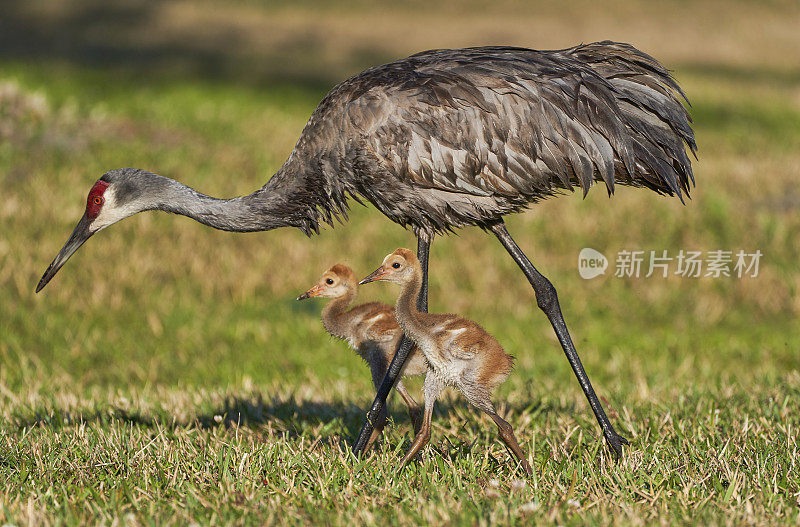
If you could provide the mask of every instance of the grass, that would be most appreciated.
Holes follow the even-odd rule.
[[[727,10],[713,39],[702,40],[707,19],[697,19],[690,39],[667,39],[687,5],[674,3],[662,18],[657,8],[627,0],[618,3],[632,22],[630,36],[586,3],[561,13],[550,5],[535,13],[521,9],[506,38],[494,37],[511,15],[499,13],[495,25],[447,6],[420,22],[416,7],[396,8],[391,16],[420,26],[405,41],[388,19],[360,4],[368,21],[346,34],[347,11],[330,8],[317,18],[308,14],[314,4],[272,10],[243,1],[219,18],[241,32],[242,48],[218,48],[241,67],[212,74],[191,69],[191,53],[181,67],[148,70],[147,63],[113,64],[50,51],[26,59],[0,52],[0,319],[0,523],[160,523],[449,523],[631,523],[775,524],[800,522],[800,468],[798,462],[800,350],[800,195],[796,188],[800,158],[800,78],[789,59],[799,37],[786,29],[797,7],[778,2]],[[249,193],[280,166],[329,83],[368,65],[418,48],[499,41],[546,47],[564,46],[606,31],[613,37],[636,42],[671,66],[692,100],[701,159],[696,164],[697,188],[687,206],[638,190],[620,189],[610,201],[602,190],[547,201],[508,221],[510,230],[540,269],[554,281],[583,362],[619,431],[632,441],[620,463],[609,459],[587,404],[521,274],[496,242],[480,231],[467,230],[433,244],[431,309],[457,311],[483,323],[518,360],[516,371],[497,397],[531,459],[536,476],[526,481],[496,439],[492,424],[449,391],[435,413],[433,441],[420,462],[399,473],[394,466],[411,439],[409,422],[396,400],[391,410],[395,424],[374,454],[360,461],[348,452],[372,393],[368,370],[344,344],[329,339],[318,320],[321,303],[292,301],[330,264],[342,260],[361,272],[372,270],[387,251],[414,243],[412,236],[368,208],[355,207],[350,222],[310,240],[292,231],[237,235],[213,231],[184,218],[142,213],[92,238],[40,295],[33,295],[35,284],[81,214],[86,191],[103,171],[125,165],[152,169],[217,196]],[[611,257],[621,250],[760,250],[764,253],[758,278],[579,278],[576,254],[589,245]],[[280,46],[262,52],[248,46],[282,37],[258,29],[277,20],[306,35],[331,34],[331,49],[295,44],[286,53],[299,59],[280,71]],[[174,2],[165,35],[184,27],[187,43],[200,34],[194,25],[217,12],[208,3]],[[396,290],[376,285],[363,290],[363,298],[391,301]],[[468,39],[450,26],[437,30],[442,19],[463,22],[476,36]],[[142,46],[158,46],[159,27],[141,34]],[[96,47],[109,36],[86,30],[80,36]],[[708,17],[720,6],[712,2],[690,8]],[[522,32],[527,23],[541,31],[542,44]],[[780,55],[770,52],[786,41],[795,45]],[[130,32],[107,45],[124,46]],[[740,28],[764,27],[761,37]],[[41,7],[42,21],[56,16]],[[282,75],[265,78],[273,65]]]

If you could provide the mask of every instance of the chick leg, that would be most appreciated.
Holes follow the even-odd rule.
[[[421,427],[423,410],[408,392],[402,382],[403,381],[399,381],[395,387],[396,391],[401,397],[407,406],[412,423],[415,435],[418,433]]]
[[[499,435],[501,439],[519,461],[528,476],[533,476],[533,472],[526,459],[525,455],[516,438],[512,427],[508,422],[503,419],[495,412],[487,412],[497,425],[499,431]]]
[[[431,436],[431,422],[433,409],[437,398],[443,387],[441,383],[429,369],[425,379],[424,390],[424,412],[422,425],[413,442],[410,448],[400,464],[400,468],[404,467],[429,441]]]

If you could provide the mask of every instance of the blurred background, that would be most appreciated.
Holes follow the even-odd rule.
[[[547,49],[604,39],[629,41],[670,67],[690,98],[698,143],[697,187],[688,205],[625,187],[612,199],[596,188],[584,201],[576,194],[547,201],[510,221],[510,229],[535,262],[558,285],[566,315],[581,352],[607,391],[635,378],[645,385],[685,378],[675,370],[705,366],[707,376],[752,376],[760,370],[772,372],[780,361],[797,368],[799,290],[800,48],[796,2],[652,2],[573,3],[456,2],[379,5],[372,2],[240,2],[170,1],[101,2],[85,1],[7,2],[0,23],[0,174],[4,195],[0,205],[0,299],[2,379],[14,393],[43,373],[86,387],[130,383],[232,383],[246,376],[261,382],[274,380],[276,368],[284,380],[334,376],[367,380],[357,360],[328,342],[316,318],[321,305],[292,301],[330,264],[344,260],[365,273],[395,246],[413,246],[413,237],[372,210],[356,206],[350,223],[310,240],[292,231],[239,235],[215,232],[186,219],[159,214],[142,214],[94,237],[39,296],[33,294],[34,285],[81,215],[87,190],[104,171],[127,165],[153,170],[220,197],[250,193],[282,165],[317,102],[337,82],[368,67],[424,49],[500,43]],[[548,376],[570,377],[545,318],[538,312],[522,276],[495,241],[474,228],[433,245],[432,307],[462,312],[484,322],[527,367],[541,367]],[[613,258],[618,250],[761,250],[763,255],[757,279],[607,278],[585,281],[577,275],[577,253],[587,245]],[[375,286],[364,293],[390,299],[393,292]]]
[[[508,221],[511,234],[558,289],[564,313],[591,379],[617,419],[631,408],[670,408],[681,396],[699,392],[745,399],[783,386],[798,391],[800,288],[800,4],[794,1],[688,1],[400,2],[294,0],[289,2],[178,0],[146,1],[36,0],[2,3],[0,22],[0,375],[0,415],[8,432],[36,422],[104,414],[109,408],[181,422],[260,404],[256,401],[287,393],[333,406],[293,406],[284,418],[345,419],[334,432],[352,437],[372,391],[366,368],[343,344],[331,341],[319,323],[321,303],[293,301],[331,264],[344,261],[366,275],[396,246],[415,246],[413,236],[368,207],[354,206],[351,221],[311,239],[290,230],[251,234],[219,233],[185,218],[146,212],[91,238],[40,295],[32,290],[82,214],[88,189],[108,169],[129,166],[151,170],[221,198],[248,193],[263,184],[284,162],[316,104],[335,83],[368,67],[431,48],[502,44],[548,49],[607,39],[630,42],[671,68],[691,102],[699,153],[695,168],[697,186],[686,205],[641,189],[620,188],[610,200],[603,188],[549,200]],[[468,229],[432,245],[431,309],[460,312],[483,323],[518,360],[517,371],[504,390],[512,406],[531,400],[559,400],[587,430],[593,430],[592,417],[545,317],[539,312],[524,278],[496,240],[477,229]],[[612,277],[618,250],[668,251],[673,256],[680,250],[763,252],[757,278]],[[599,250],[612,260],[606,276],[584,281],[577,273],[577,255],[584,246]],[[392,300],[395,290],[377,285],[362,291],[362,299]],[[248,403],[227,409],[230,392]],[[637,434],[635,414],[624,428],[627,435]]]
[[[675,367],[661,368],[664,355],[677,353],[691,363],[708,361],[710,348],[765,369],[781,358],[764,343],[767,335],[780,352],[784,333],[797,337],[794,322],[800,309],[798,260],[800,190],[800,35],[796,2],[590,2],[463,2],[379,4],[372,2],[262,2],[151,1],[41,1],[5,3],[0,24],[0,171],[2,179],[0,266],[3,376],[13,387],[32,364],[88,385],[115,381],[169,383],[206,379],[225,384],[244,376],[268,380],[274,367],[298,379],[317,374],[313,359],[330,347],[315,317],[321,306],[290,301],[330,264],[345,260],[360,272],[370,270],[391,248],[414,245],[412,236],[373,211],[356,206],[350,223],[310,240],[291,231],[240,235],[215,232],[184,218],[144,213],[92,238],[41,295],[31,294],[36,282],[79,218],[88,189],[104,171],[123,166],[142,167],[173,178],[222,198],[249,192],[263,184],[285,160],[314,106],[335,83],[364,69],[423,49],[500,43],[546,49],[605,39],[629,41],[670,67],[690,98],[699,149],[696,189],[688,204],[623,187],[612,200],[596,188],[584,201],[577,194],[550,200],[510,220],[511,231],[537,264],[557,284],[579,348],[600,374],[638,364],[645,383],[653,370],[672,379]],[[529,288],[497,242],[472,228],[433,245],[433,308],[457,310],[485,321],[527,365],[540,359],[566,371],[545,319],[535,308]],[[757,279],[603,278],[585,282],[577,274],[577,252],[587,245],[613,259],[618,250],[762,250],[761,270]],[[337,350],[348,376],[358,362]],[[739,360],[721,362],[732,376],[743,370]],[[394,293],[378,287],[364,292],[369,296]]]
[[[311,240],[293,231],[238,235],[212,231],[184,218],[145,213],[98,235],[82,249],[41,295],[31,291],[81,214],[87,190],[104,171],[123,166],[141,167],[172,177],[212,195],[229,196],[252,192],[283,163],[316,103],[337,82],[368,67],[424,49],[500,43],[547,49],[604,39],[630,41],[671,68],[692,102],[700,160],[696,164],[697,188],[688,204],[623,187],[612,200],[596,188],[585,201],[576,195],[551,200],[510,221],[511,231],[560,291],[567,320],[595,374],[618,383],[638,375],[645,384],[728,355],[712,375],[754,375],[751,367],[771,369],[780,360],[797,362],[796,348],[787,354],[782,341],[797,343],[799,214],[800,119],[800,40],[795,2],[613,2],[611,7],[587,1],[570,3],[458,2],[377,5],[372,2],[232,2],[176,1],[96,2],[84,1],[9,2],[0,23],[0,166],[5,194],[0,207],[3,382],[16,392],[23,377],[38,370],[89,386],[116,383],[231,383],[245,376],[268,382],[278,367],[284,380],[361,372],[359,361],[335,348],[336,369],[314,367],[334,352],[316,319],[320,306],[291,300],[333,262],[346,261],[362,272],[370,270],[395,246],[413,246],[413,237],[375,212],[356,206],[352,222]],[[432,308],[459,311],[485,322],[527,367],[541,361],[569,377],[546,320],[537,310],[522,276],[494,240],[473,228],[434,245]],[[584,281],[577,274],[577,253],[586,245],[612,257],[619,250],[760,250],[764,254],[757,279],[613,278]],[[390,299],[393,292],[377,287],[364,293]]]

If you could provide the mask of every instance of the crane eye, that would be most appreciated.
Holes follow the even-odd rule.
[[[396,262],[392,264],[392,267],[395,269],[399,269],[400,267],[400,263],[398,262]]]
[[[327,279],[326,280],[326,284],[331,285],[334,283],[334,280],[330,278],[329,278]]]
[[[103,202],[103,201],[102,197],[98,196],[93,197],[93,201],[94,205],[100,206]]]

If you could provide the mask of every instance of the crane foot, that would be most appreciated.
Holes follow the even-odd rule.
[[[603,428],[603,434],[607,442],[610,447],[615,459],[619,460],[622,454],[623,446],[627,446],[630,444],[628,440],[616,433],[616,431],[612,428]]]

